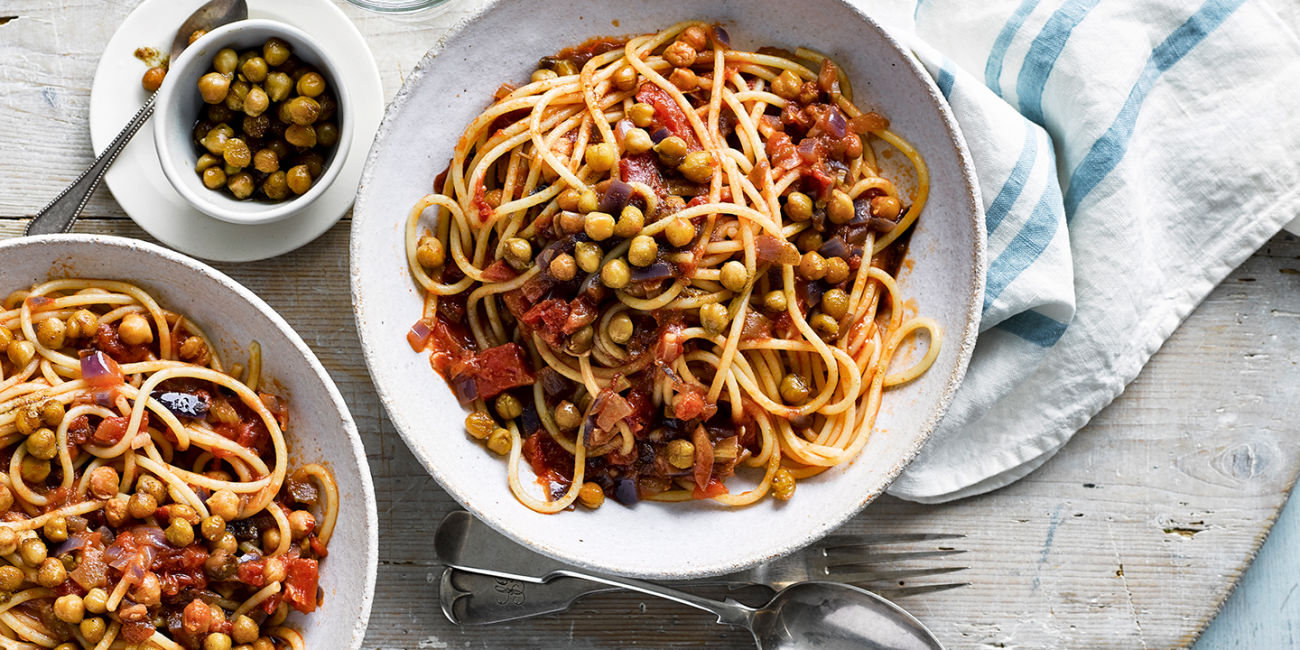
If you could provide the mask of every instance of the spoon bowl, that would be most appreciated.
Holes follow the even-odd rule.
[[[759,648],[766,650],[787,650],[814,648],[821,650],[854,649],[941,650],[942,646],[928,629],[906,611],[889,601],[868,591],[842,583],[824,582],[801,582],[784,589],[763,607],[754,610],[749,626]]]

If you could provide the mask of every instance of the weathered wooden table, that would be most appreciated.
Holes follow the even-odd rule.
[[[849,530],[964,532],[965,588],[908,598],[903,603],[952,647],[1161,647],[1189,645],[1209,622],[1261,544],[1300,468],[1300,440],[1294,436],[1300,415],[1300,240],[1280,234],[1228,278],[1193,314],[1116,402],[1095,418],[1059,455],[1026,479],[996,493],[941,506],[921,506],[884,497],[845,527]],[[375,481],[381,524],[379,577],[367,648],[510,647],[749,646],[747,633],[714,625],[703,613],[630,595],[595,596],[565,615],[487,628],[454,628],[439,614],[434,583],[440,572],[427,541],[441,516],[456,507],[408,452],[382,411],[361,358],[348,300],[348,220],[344,220],[317,241],[291,254],[257,263],[216,265],[266,299],[299,331],[334,376],[362,431]],[[92,157],[86,125],[90,82],[102,48],[134,3],[130,0],[5,0],[0,6],[0,226],[0,237],[19,236],[29,216],[79,174]],[[427,47],[479,2],[460,2],[440,13],[396,21],[346,7],[375,51],[389,98]],[[105,190],[98,191],[76,231],[144,237]]]

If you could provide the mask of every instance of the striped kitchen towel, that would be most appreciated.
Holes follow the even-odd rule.
[[[1118,395],[1194,307],[1233,269],[1300,212],[1300,4],[1294,0],[898,0],[863,6],[911,46],[951,104],[975,161],[985,205],[989,260],[981,333],[964,383],[928,446],[889,491],[914,501],[939,502],[993,490],[1023,477],[1049,459],[1094,415]]]

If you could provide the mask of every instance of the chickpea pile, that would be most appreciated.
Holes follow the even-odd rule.
[[[195,169],[207,189],[223,191],[240,200],[254,196],[274,203],[305,194],[321,175],[329,153],[339,142],[338,106],[322,74],[293,55],[288,42],[272,37],[258,50],[239,52],[226,47],[213,56],[212,70],[198,79],[197,88],[206,105],[195,125],[193,136],[199,157]]]

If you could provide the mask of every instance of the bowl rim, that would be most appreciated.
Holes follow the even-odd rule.
[[[0,240],[0,255],[12,249],[31,247],[54,246],[71,243],[113,248],[154,256],[185,267],[211,280],[249,304],[271,322],[286,338],[312,369],[335,408],[355,461],[360,469],[359,476],[364,499],[365,525],[370,552],[365,554],[365,583],[362,587],[360,617],[353,629],[354,642],[349,648],[356,650],[362,647],[374,600],[379,548],[378,532],[379,524],[373,482],[363,443],[347,404],[330,375],[310,348],[289,323],[257,295],[221,271],[203,262],[146,241],[111,235],[89,234],[53,234]]]
[[[308,191],[302,195],[276,203],[267,203],[265,209],[249,213],[231,210],[228,206],[239,201],[212,190],[196,191],[186,179],[193,175],[191,166],[180,164],[186,157],[173,150],[170,135],[173,112],[179,112],[178,103],[182,86],[164,81],[154,98],[153,140],[160,165],[166,178],[175,191],[197,210],[211,217],[234,224],[253,225],[270,223],[284,219],[310,206],[337,178],[350,151],[344,144],[352,141],[352,124],[350,92],[345,84],[331,83],[338,105],[339,138],[332,153],[332,158]],[[297,27],[277,20],[262,18],[249,18],[216,28],[191,44],[169,65],[168,76],[181,76],[205,61],[198,53],[206,51],[214,52],[251,29],[268,29],[304,43],[321,62],[320,69],[333,82],[339,78],[339,66],[333,55],[318,40]]]
[[[825,521],[804,537],[791,536],[766,550],[724,565],[715,563],[681,570],[656,572],[620,569],[616,564],[570,555],[520,534],[492,516],[473,499],[446,480],[433,457],[420,452],[422,448],[392,414],[398,412],[394,397],[380,379],[379,368],[383,367],[382,343],[370,340],[365,320],[365,298],[360,291],[362,229],[370,197],[363,190],[371,185],[381,151],[380,142],[385,140],[421,78],[431,73],[437,59],[452,38],[503,5],[508,4],[507,0],[491,0],[447,29],[413,67],[389,105],[366,160],[353,213],[349,247],[352,302],[357,331],[371,381],[399,436],[424,468],[451,497],[480,520],[521,545],[567,563],[590,570],[645,579],[684,579],[701,578],[748,568],[807,546],[849,521],[886,490],[925,446],[952,403],[953,396],[964,379],[980,329],[985,280],[987,245],[982,198],[970,150],[950,106],[934,80],[904,42],[863,9],[846,0],[828,0],[852,13],[899,54],[910,73],[922,82],[927,109],[935,111],[957,159],[962,191],[958,222],[971,229],[974,244],[971,279],[964,291],[966,298],[962,327],[954,343],[958,349],[957,361],[941,387],[934,408],[895,465],[886,470],[880,488],[865,495],[833,521]]]

